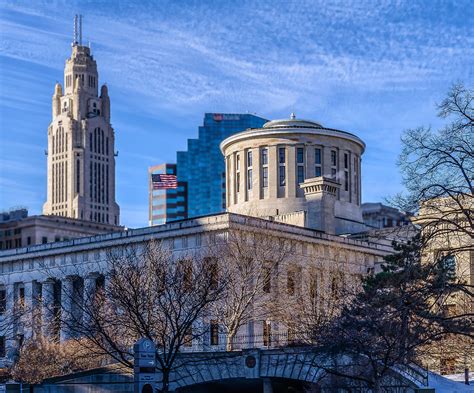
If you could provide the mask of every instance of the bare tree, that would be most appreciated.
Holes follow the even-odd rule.
[[[72,316],[66,309],[62,309],[61,323],[67,327],[73,339],[80,340],[89,353],[99,357],[107,356],[127,367],[133,368],[133,344],[140,338],[148,338],[157,345],[157,368],[163,375],[161,391],[168,392],[170,374],[177,364],[175,360],[180,351],[202,337],[206,330],[199,322],[208,315],[211,305],[222,298],[226,281],[217,278],[213,259],[195,255],[178,260],[174,259],[171,251],[155,240],[148,243],[109,251],[103,266],[106,284],[94,292],[78,298],[73,291],[62,294],[68,297],[61,302],[72,304],[81,311]]]
[[[438,106],[440,118],[451,121],[437,131],[423,127],[407,130],[402,137],[402,152],[399,159],[399,164],[408,194],[396,196],[394,203],[404,210],[416,212],[421,208],[423,219],[421,223],[425,240],[442,235],[452,236],[453,232],[460,236],[465,236],[469,241],[461,242],[456,248],[472,249],[472,241],[474,234],[474,93],[460,84],[452,86],[444,101]]]
[[[407,130],[402,137],[402,152],[400,156],[399,163],[407,193],[396,197],[394,202],[405,210],[418,211],[418,215],[413,222],[419,225],[422,233],[421,242],[423,262],[436,269],[448,259],[455,265],[457,280],[450,285],[457,287],[456,295],[442,302],[453,318],[467,317],[474,314],[474,280],[472,272],[474,224],[474,92],[461,84],[454,84],[438,108],[440,118],[446,120],[446,124],[436,131],[423,127]],[[473,341],[449,336],[431,349],[435,351],[444,345],[444,350],[438,351],[446,356],[443,361],[454,358],[448,352],[456,351],[460,354],[471,350]],[[472,364],[472,357],[464,356],[465,368]]]
[[[271,287],[278,283],[276,278],[279,269],[290,254],[290,245],[282,239],[260,232],[249,232],[237,230],[228,231],[227,241],[219,247],[221,273],[227,282],[225,293],[221,301],[215,304],[214,312],[226,335],[226,347],[229,351],[234,348],[235,340],[240,328],[251,321],[264,319],[272,312],[269,306],[274,300],[275,288]]]
[[[12,367],[11,374],[14,380],[32,384],[41,383],[44,379],[75,372],[81,371],[100,366],[103,360],[95,356],[91,356],[87,349],[91,345],[85,343],[85,339],[79,340],[72,340],[62,343],[52,341],[38,334],[34,339],[27,340],[20,349],[18,358]]]

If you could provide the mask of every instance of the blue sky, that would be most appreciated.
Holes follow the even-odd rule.
[[[361,137],[368,145],[363,160],[363,201],[378,201],[402,189],[396,161],[400,148],[399,136],[404,129],[421,125],[438,125],[435,107],[453,82],[462,81],[471,86],[474,82],[474,11],[472,1],[281,1],[113,1],[2,1],[0,7],[0,210],[19,205],[27,206],[34,215],[40,213],[46,194],[46,160],[47,128],[51,118],[51,99],[55,81],[62,81],[64,62],[69,55],[74,13],[84,14],[84,40],[89,41],[98,64],[100,83],[108,83],[112,110],[112,122],[116,132],[117,166],[117,200],[121,207],[123,224],[132,227],[147,225],[147,166],[175,160],[175,151],[186,149],[187,138],[196,137],[204,112],[252,112],[271,119],[287,117],[293,110],[298,117],[316,120],[326,126],[350,131]]]

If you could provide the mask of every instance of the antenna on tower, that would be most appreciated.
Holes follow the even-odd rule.
[[[79,15],[79,45],[82,46],[82,17],[83,19],[82,15]]]
[[[73,46],[78,44],[78,15],[76,14],[74,18],[74,31],[73,42]]]

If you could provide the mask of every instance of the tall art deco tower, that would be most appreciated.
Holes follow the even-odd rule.
[[[98,75],[96,62],[90,52],[90,48],[82,45],[82,16],[76,16],[74,22],[74,38],[71,57],[66,62],[64,73],[64,91],[60,83],[56,83],[52,103],[52,121],[48,129],[47,178],[47,200],[43,207],[43,214],[48,215],[55,215],[115,225],[119,224],[119,207],[115,200],[115,174],[114,131],[110,122],[110,101],[106,84],[102,86],[98,96]]]

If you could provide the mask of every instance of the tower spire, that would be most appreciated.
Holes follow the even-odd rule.
[[[79,15],[79,45],[82,46],[82,17],[83,19],[82,15]]]
[[[78,15],[76,14],[74,18],[74,29],[73,42],[73,46],[77,45],[78,41]]]
[[[76,14],[74,18],[74,32],[73,41],[72,45],[74,46],[77,45],[82,46],[82,15],[80,15]]]

